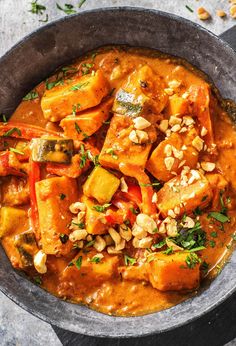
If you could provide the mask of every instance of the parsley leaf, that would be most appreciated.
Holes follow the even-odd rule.
[[[79,83],[75,85],[70,88],[71,91],[75,91],[80,90],[89,84],[89,82],[85,82],[83,83]]]
[[[83,7],[81,6],[87,1],[85,0],[81,0],[79,4],[78,5],[79,8]]]
[[[90,262],[94,263],[98,264],[97,263],[101,262],[101,260],[102,258],[95,255],[94,257],[90,259]]]
[[[66,197],[67,196],[63,193],[62,192],[59,196],[61,200],[64,200]]]
[[[100,205],[96,205],[92,207],[94,208],[91,208],[99,212],[103,212],[107,210],[106,209],[110,206],[112,205],[110,204],[106,203],[108,204]]]
[[[68,15],[74,14],[78,12],[75,10],[73,5],[71,4],[65,4],[63,9],[57,2],[56,4],[57,8],[61,11],[62,11]]]
[[[153,247],[157,249],[161,248],[166,245],[166,240],[165,239],[161,241],[160,242],[153,245]]]
[[[36,1],[32,1],[31,4],[31,9],[28,11],[34,14],[38,14],[42,15],[46,9],[46,7],[44,5],[38,4],[38,0],[34,0]]]
[[[126,266],[131,265],[132,266],[137,262],[135,258],[129,257],[128,255],[124,255],[124,259],[125,263]]]
[[[75,264],[78,270],[82,269],[81,268],[82,262],[82,256],[79,256],[77,260],[76,259]]]
[[[39,96],[38,92],[34,91],[32,91],[28,93],[23,99],[25,101],[33,100],[39,97]]]
[[[224,214],[223,214],[219,212],[213,212],[215,211],[211,212],[207,215],[212,218],[213,218],[218,221],[222,223],[228,222],[230,221],[229,217]]]
[[[186,258],[186,260],[185,261],[188,267],[188,268],[192,269],[199,263],[201,263],[201,259],[199,258],[197,254],[193,253],[190,253]]]
[[[22,134],[20,130],[21,129],[19,129],[15,127],[9,130],[3,134],[3,137],[7,137],[10,136],[15,132],[19,135],[17,136],[22,136]]]

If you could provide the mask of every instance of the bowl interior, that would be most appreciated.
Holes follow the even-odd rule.
[[[28,36],[6,54],[0,61],[0,112],[9,115],[13,112],[23,96],[38,83],[44,79],[58,67],[91,50],[103,45],[114,44],[122,44],[152,48],[173,55],[183,58],[207,74],[219,90],[222,96],[236,101],[236,54],[229,46],[215,36],[199,26],[181,18],[157,11],[131,8],[112,8],[85,12],[59,20],[48,25]],[[140,336],[162,332],[181,325],[198,317],[213,308],[229,296],[236,288],[236,252],[230,259],[223,271],[207,289],[202,291],[194,298],[188,300],[170,309],[145,316],[128,318],[107,316],[82,306],[72,304],[58,299],[31,283],[23,276],[13,270],[2,248],[0,248],[0,289],[10,298],[23,308],[42,319],[59,327],[86,335],[119,337]]]

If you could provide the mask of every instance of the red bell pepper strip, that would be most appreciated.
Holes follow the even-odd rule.
[[[61,137],[64,135],[61,133],[45,129],[34,125],[15,122],[9,122],[7,123],[0,123],[0,136],[7,137],[12,137],[30,140],[33,138],[38,138],[44,135],[50,135],[56,137]]]
[[[39,239],[40,238],[39,233],[39,222],[38,211],[36,195],[35,183],[39,181],[40,181],[40,164],[36,162],[35,162],[30,159],[29,164],[30,162],[29,177],[29,184],[30,194],[31,208],[30,215],[31,225],[35,234],[37,239]]]
[[[214,143],[214,139],[213,130],[210,111],[210,89],[208,85],[203,85],[199,86],[195,85],[192,85],[189,89],[189,99],[192,103],[193,113],[197,118],[201,126],[206,128],[207,129],[207,133],[204,137],[204,141],[205,140],[207,145],[210,146]]]
[[[144,214],[151,215],[156,214],[156,206],[152,201],[153,193],[153,189],[149,178],[145,173],[139,166],[133,165],[132,164],[120,163],[119,166],[120,171],[125,175],[135,178],[138,182],[141,189],[142,199],[141,209]]]
[[[15,154],[10,152],[11,151],[5,151],[0,154],[0,176],[14,175],[15,176],[25,177],[26,175],[20,168],[20,163],[19,163]],[[17,164],[16,165],[15,167],[13,166],[11,161],[13,161]],[[19,164],[19,169],[17,166],[18,162]]]

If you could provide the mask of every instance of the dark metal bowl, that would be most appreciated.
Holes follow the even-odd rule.
[[[90,50],[103,45],[112,44],[123,44],[153,48],[169,54],[178,56],[185,59],[203,71],[209,76],[224,98],[235,100],[236,96],[236,53],[230,46],[216,36],[197,25],[176,16],[157,11],[126,7],[124,8],[112,8],[85,12],[56,21],[38,30],[24,39],[0,59],[0,113],[11,115],[23,96],[32,88],[51,73],[59,66],[67,63]],[[139,317],[122,318],[108,316],[91,310],[84,306],[76,305],[60,300],[35,285],[13,269],[2,248],[0,248],[0,290],[20,306],[43,320],[62,328],[79,333],[94,336],[127,337],[134,337],[155,334],[175,328],[201,316],[221,303],[236,290],[236,252],[231,258],[220,275],[211,283],[207,289],[202,289],[197,296],[167,310]]]

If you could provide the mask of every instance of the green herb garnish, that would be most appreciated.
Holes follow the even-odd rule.
[[[61,79],[58,80],[50,82],[47,81],[49,80],[46,80],[45,85],[47,90],[51,90],[53,88],[57,86],[65,84],[63,83],[65,82]]]
[[[2,116],[3,122],[5,124],[7,124],[7,119],[5,114],[0,115]]]
[[[171,247],[166,250],[161,253],[168,255],[173,254],[173,248]]]
[[[44,23],[48,22],[48,19],[49,17],[47,13],[45,19],[39,19],[39,22],[44,22]]]
[[[131,212],[135,215],[138,215],[139,214],[139,210],[134,208],[135,207],[130,207],[132,208],[129,208]]]
[[[31,4],[31,9],[28,11],[34,14],[38,14],[42,15],[46,9],[46,7],[44,5],[38,4],[38,0],[34,0],[36,1],[32,1]]]
[[[93,246],[93,245],[95,242],[95,240],[92,240],[88,242],[85,246],[85,248],[87,248]]]
[[[216,244],[214,240],[210,240],[209,243],[210,247],[213,248],[214,248]]]
[[[187,5],[184,6],[192,13],[194,12],[192,8],[191,8]]]
[[[89,84],[89,82],[85,82],[83,83],[79,83],[75,85],[70,88],[71,91],[75,91],[80,90]]]
[[[80,228],[78,229],[84,229],[85,225],[83,222],[80,222],[76,223],[72,221],[72,224],[77,226],[78,227]]]
[[[20,130],[21,129],[19,129],[15,127],[9,130],[3,134],[3,137],[9,137],[10,136],[15,132],[19,135],[17,136],[22,136],[22,134]]]
[[[188,267],[188,268],[193,269],[197,264],[201,263],[201,259],[199,258],[197,254],[193,253],[191,253],[187,256],[185,261]]]
[[[153,247],[157,249],[161,248],[166,245],[166,240],[165,239],[161,241],[160,242],[153,245]]]
[[[42,280],[41,277],[37,276],[35,278],[34,276],[34,281],[37,285],[41,285],[42,284]]]
[[[59,193],[61,194],[59,196],[61,200],[63,200],[67,197],[66,196],[64,193]]]
[[[118,156],[117,156],[112,148],[108,148],[105,152],[110,155],[111,155],[113,159],[117,160],[118,158]]]
[[[210,235],[212,236],[210,237],[217,238],[218,235],[217,232],[213,231],[213,233],[212,231]]]
[[[77,260],[76,259],[75,264],[78,270],[82,269],[81,268],[82,262],[82,256],[79,256]]]
[[[131,265],[132,266],[137,262],[135,258],[129,257],[128,255],[124,255],[124,259],[125,263],[126,266]]]
[[[81,0],[78,5],[79,8],[81,8],[86,1],[87,0]]]
[[[90,262],[94,263],[98,264],[97,263],[101,262],[102,258],[97,256],[94,256],[94,257],[90,259]]]
[[[100,205],[96,205],[92,207],[94,208],[91,208],[99,212],[103,212],[107,210],[106,209],[110,206],[112,205],[110,204],[106,203],[108,204]]]
[[[215,211],[211,212],[207,215],[210,217],[222,223],[228,222],[230,221],[229,217],[224,214],[223,214],[219,212],[213,212]]]
[[[81,145],[80,150],[80,156],[81,154],[80,159],[80,168],[84,168],[86,164],[87,158],[87,156],[85,152],[84,145]]]
[[[57,8],[61,11],[62,11],[68,15],[74,14],[78,12],[75,10],[73,5],[71,4],[64,4],[64,8],[62,8],[57,2],[56,4]]]

